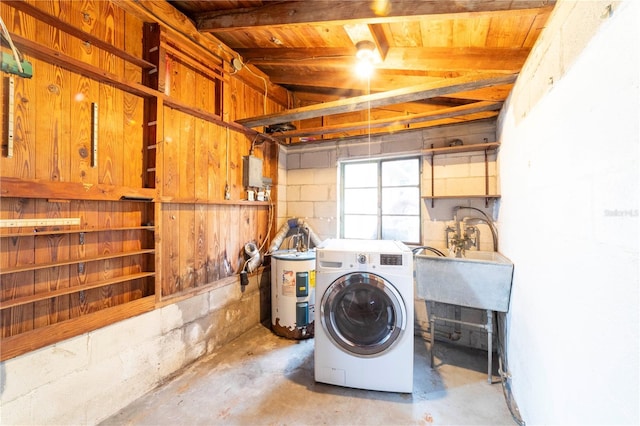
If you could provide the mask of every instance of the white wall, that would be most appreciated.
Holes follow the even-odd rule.
[[[639,1],[629,0],[621,2],[571,1],[561,0],[520,76],[499,121],[498,132],[502,144],[499,158],[502,195],[499,229],[501,250],[516,264],[510,306],[507,354],[514,396],[526,424],[640,424],[639,362],[639,178],[639,103]],[[607,14],[607,6],[613,4],[612,14]]]

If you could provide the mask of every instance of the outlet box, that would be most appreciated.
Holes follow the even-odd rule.
[[[263,178],[262,174],[263,166],[263,160],[254,156],[251,155],[243,157],[243,186],[246,188],[254,187],[255,188],[259,188],[263,187]]]

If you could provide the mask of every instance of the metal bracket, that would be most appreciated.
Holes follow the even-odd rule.
[[[98,106],[95,102],[91,104],[92,112],[92,123],[91,146],[92,152],[91,163],[91,167],[95,168],[99,164],[97,163],[98,149]]]
[[[7,158],[13,158],[14,138],[14,109],[15,87],[15,82],[13,77],[8,77],[9,83],[8,105],[7,136]]]

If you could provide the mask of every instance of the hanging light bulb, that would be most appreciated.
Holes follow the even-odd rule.
[[[357,61],[356,63],[355,70],[358,76],[362,78],[369,78],[373,74],[375,55],[375,45],[372,41],[368,40],[364,40],[357,43],[356,46],[357,51],[356,54]]]

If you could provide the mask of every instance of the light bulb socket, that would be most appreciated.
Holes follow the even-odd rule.
[[[368,40],[363,40],[358,42],[355,46],[357,50],[356,56],[359,60],[363,60],[367,59],[371,60],[373,58],[376,47],[372,41]]]

